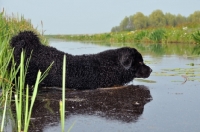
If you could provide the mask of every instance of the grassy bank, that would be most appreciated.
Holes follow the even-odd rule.
[[[43,35],[43,31],[39,32],[36,27],[35,29],[29,20],[23,18],[25,17],[11,16],[12,17],[5,16],[4,12],[1,12],[0,15],[0,132],[3,132],[8,121],[13,120],[12,126],[13,131],[24,132],[28,132],[31,116],[33,106],[36,99],[38,88],[39,83],[44,79],[51,67],[53,63],[50,65],[44,73],[38,72],[35,84],[33,87],[33,92],[30,92],[28,85],[25,85],[25,79],[28,67],[29,59],[25,60],[23,51],[21,54],[20,64],[17,68],[14,61],[13,53],[13,49],[10,48],[9,43],[10,39],[15,35],[21,31],[28,30],[34,31],[40,38],[42,44],[48,45],[48,41]],[[63,92],[61,104],[62,104],[60,110],[62,127],[62,131],[64,131],[65,115],[65,92]],[[63,91],[65,91],[65,85],[63,82]],[[63,80],[65,80],[65,74],[63,74]],[[65,64],[66,64],[66,56],[64,59]],[[18,72],[19,76],[16,76]],[[8,110],[9,112],[9,118],[8,115]],[[64,64],[63,67],[66,67]],[[65,70],[62,72],[65,73]]]
[[[0,59],[1,57],[0,62],[0,88],[2,91],[0,95],[1,95],[1,101],[4,100],[5,94],[4,90],[10,89],[11,87],[14,84],[10,83],[13,81],[14,77],[13,73],[15,72],[11,71],[15,69],[8,70],[8,63],[12,60],[13,60],[12,54],[12,50],[9,45],[10,40],[12,36],[17,34],[20,31],[27,30],[31,30],[39,34],[41,34],[36,30],[38,29],[34,28],[30,21],[31,20],[27,20],[22,17],[10,16],[12,17],[5,16],[4,12],[1,12],[0,15]],[[44,36],[40,35],[39,35],[43,44],[48,44],[47,40]],[[14,63],[12,65],[14,68]],[[8,85],[6,84],[12,84],[12,85]]]
[[[13,58],[13,53],[12,55],[13,50],[9,46],[9,42],[12,36],[17,34],[20,31],[29,30],[33,31],[37,33],[41,39],[42,43],[47,44],[48,44],[47,40],[46,39],[43,35],[41,35],[37,29],[33,27],[30,20],[26,20],[24,17],[12,16],[6,16],[4,12],[1,12],[0,15],[0,108],[4,108],[0,110],[0,118],[1,116],[0,122],[1,124],[0,131],[3,131],[6,123],[6,117],[7,113],[6,112],[11,109],[11,102],[15,102],[17,114],[16,119],[16,124],[17,128],[16,131],[27,130],[28,123],[27,119],[31,120],[30,119],[31,110],[26,109],[26,112],[22,110],[25,105],[21,103],[24,102],[24,98],[29,98],[28,94],[26,97],[22,91],[26,91],[25,88],[23,78],[25,78],[25,73],[18,78],[16,78],[16,74],[19,70],[19,68],[16,68],[15,65]],[[22,126],[22,122],[23,120],[26,126]],[[14,99],[12,95],[15,95],[15,101],[12,99]],[[14,93],[13,91],[14,86],[16,89]],[[13,82],[19,82],[14,84]],[[11,67],[9,66],[11,63]],[[23,71],[22,69],[20,72]],[[21,98],[24,97],[23,99]]]
[[[149,28],[147,29],[123,32],[115,32],[96,34],[90,34],[70,35],[47,35],[47,37],[56,38],[62,39],[70,41],[72,40],[79,41],[101,42],[118,43],[160,43],[164,44],[171,43],[187,43],[192,44],[196,43],[196,42],[193,37],[193,33],[194,35],[199,29],[200,31],[200,24],[198,23],[187,23],[189,24],[180,25],[176,27],[172,27],[154,28]]]

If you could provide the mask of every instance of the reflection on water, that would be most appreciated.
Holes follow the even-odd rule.
[[[114,48],[120,47],[124,47],[126,46],[135,48],[144,55],[152,55],[156,56],[171,55],[180,55],[189,56],[193,55],[194,47],[195,49],[195,44],[150,44],[132,43],[99,43],[101,42],[87,43],[85,41],[85,46],[83,42],[68,42],[64,41],[62,42],[59,40],[53,39],[50,41],[50,45],[59,49],[60,50],[64,51],[75,50],[79,49],[79,53],[76,54],[88,54],[101,52],[101,51]],[[60,43],[58,45],[56,42],[56,41]],[[66,46],[66,43],[68,43],[68,46]],[[87,51],[87,52],[84,51],[88,50]],[[72,54],[74,54],[73,52]],[[72,44],[73,43],[75,44]]]
[[[150,44],[134,43],[100,43],[94,42],[93,44],[102,46],[113,47],[122,47],[126,46],[131,47],[137,48],[136,49],[144,54],[149,54],[158,56],[167,55],[184,55],[189,56],[193,55],[194,47],[195,49],[195,44],[169,44],[157,44],[159,43],[154,44]]]
[[[70,118],[76,115],[91,115],[100,117],[106,119],[109,123],[109,120],[115,120],[121,122],[127,123],[132,122],[137,122],[144,110],[144,105],[153,99],[152,98],[149,90],[146,86],[140,85],[129,85],[123,87],[91,90],[80,91],[78,90],[70,90],[66,92],[66,122]],[[62,95],[61,91],[48,90],[39,94],[35,103],[32,114],[33,121],[31,122],[30,131],[43,130],[44,128],[48,128],[48,130],[51,130],[50,127],[53,124],[58,124],[60,120],[59,117],[59,102],[61,99]]]

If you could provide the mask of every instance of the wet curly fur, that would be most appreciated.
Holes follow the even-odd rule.
[[[51,63],[54,62],[52,67],[49,72],[46,78],[42,81],[41,86],[52,87],[62,87],[62,75],[63,59],[64,53],[66,56],[67,63],[66,68],[66,88],[83,89],[91,89],[103,87],[109,87],[123,85],[128,83],[135,78],[148,78],[152,70],[148,66],[143,63],[143,59],[141,55],[137,50],[133,48],[125,47],[117,49],[104,51],[97,54],[83,55],[73,55],[60,51],[55,48],[47,46],[42,45],[37,35],[31,31],[23,31],[18,34],[11,39],[10,45],[14,50],[14,57],[15,61],[19,66],[20,60],[20,55],[23,48],[25,51],[25,59],[31,57],[28,70],[26,77],[26,83],[30,85],[34,85],[38,71],[39,70],[44,72]]]

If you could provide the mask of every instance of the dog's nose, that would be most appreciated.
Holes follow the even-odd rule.
[[[152,72],[153,71],[150,67],[150,72]]]

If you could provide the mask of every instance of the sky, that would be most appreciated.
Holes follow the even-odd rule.
[[[90,34],[99,33],[110,32],[112,27],[118,26],[125,16],[129,16],[134,14],[141,11],[144,15],[149,15],[154,11],[158,9],[162,10],[164,14],[168,12],[175,15],[180,14],[187,17],[188,16],[196,11],[200,10],[200,0],[56,0],[47,0],[49,1],[41,0],[0,0],[0,11],[4,10],[8,16],[13,15],[23,15],[26,19],[30,19],[33,25],[40,30],[45,30],[45,34]],[[41,25],[41,20],[43,24],[43,28]]]

